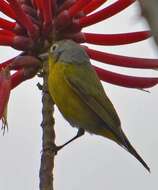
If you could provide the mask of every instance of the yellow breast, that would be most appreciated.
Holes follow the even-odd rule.
[[[65,78],[64,71],[69,68],[72,72],[74,66],[62,63],[56,63],[52,65],[50,70],[49,68],[48,86],[50,94],[52,97],[55,103],[62,114],[72,126],[74,126],[82,128],[91,133],[99,134],[100,135],[105,136],[111,139],[114,139],[113,134],[109,131],[102,127],[97,127],[104,124],[103,123],[100,119],[82,100],[75,92],[68,83]]]
[[[48,83],[50,93],[55,103],[65,118],[75,124],[85,122],[86,119],[87,121],[87,117],[85,113],[85,112],[89,112],[89,110],[85,104],[85,103],[82,102],[80,98],[71,88],[65,79],[64,74],[64,70],[67,69],[71,69],[73,66],[62,63],[58,63],[60,64],[54,64],[49,74]],[[92,115],[90,112],[90,117],[92,117]]]

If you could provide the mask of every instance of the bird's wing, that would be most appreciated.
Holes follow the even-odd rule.
[[[116,135],[116,136],[121,138],[120,127],[120,121],[118,116],[111,102],[105,93],[103,88],[98,77],[96,73],[91,66],[87,65],[80,65],[78,66],[74,65],[70,67],[68,66],[64,73],[65,80],[78,95],[89,107],[100,119],[104,121],[109,130]]]

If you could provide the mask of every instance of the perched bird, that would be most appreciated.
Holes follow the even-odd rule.
[[[145,162],[139,155],[130,143],[126,136],[121,128],[120,120],[117,114],[113,105],[107,96],[99,79],[96,73],[91,64],[88,56],[84,49],[74,42],[70,40],[62,40],[54,43],[50,49],[49,56],[49,67],[48,86],[49,92],[55,103],[65,119],[69,122],[71,126],[79,128],[78,134],[75,137],[65,144],[67,144],[78,137],[84,134],[84,131],[94,134],[102,136],[110,139],[114,141],[133,155],[137,159],[138,159],[147,170],[151,171]]]

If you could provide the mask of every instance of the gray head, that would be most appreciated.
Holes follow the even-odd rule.
[[[79,45],[73,41],[71,40],[62,40],[53,44],[50,49],[50,54],[54,57],[56,62],[58,61],[61,62],[75,64],[90,64],[89,58],[87,54],[83,48]]]

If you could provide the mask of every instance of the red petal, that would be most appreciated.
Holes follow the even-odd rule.
[[[24,75],[24,70],[20,70],[18,71],[11,76],[11,89],[15,88],[16,87],[20,84],[25,80]]]
[[[150,37],[151,37],[151,33],[148,31],[141,31],[139,32],[124,33],[120,34],[103,34],[87,33],[83,33],[85,40],[86,43],[89,43],[99,45],[120,45],[133,43],[144,40]]]
[[[42,15],[42,0],[33,0],[33,3],[36,7],[38,11],[39,16],[41,17]]]
[[[79,23],[80,27],[85,27],[99,22],[115,15],[129,6],[136,1],[134,0],[119,0],[117,1],[111,5],[95,13],[88,16],[84,17],[79,20]]]
[[[0,31],[0,37],[1,35],[10,36],[15,36],[15,33],[12,32],[8,30],[3,29],[1,30]]]
[[[57,30],[62,30],[67,26],[70,24],[71,24],[72,18],[70,16],[68,11],[66,10],[63,11],[59,14],[58,15],[56,19],[55,20],[55,26]]]
[[[43,27],[44,32],[43,30],[45,36],[47,36],[49,32],[53,31],[52,30],[53,22],[52,23],[53,15],[52,11],[53,9],[52,4],[52,0],[46,0],[48,1],[43,0],[42,3],[42,12],[44,20],[43,26],[44,28]]]
[[[0,120],[3,116],[3,114],[6,106],[8,102],[11,88],[11,83],[10,76],[8,70],[2,70],[0,73]]]
[[[15,22],[11,22],[6,20],[2,18],[0,18],[0,27],[7,30],[14,31],[14,29],[16,25],[16,23]]]
[[[33,23],[31,20],[25,13],[18,2],[16,1],[18,0],[8,0],[8,1],[10,4],[12,8],[16,13],[16,20],[25,28],[26,28],[29,35],[30,36],[34,39],[36,39],[38,37],[39,33],[38,29]]]
[[[14,38],[14,36],[0,35],[0,45],[9,46],[11,46],[13,42]]]
[[[30,79],[36,75],[38,71],[38,69],[30,68],[28,70],[28,67],[25,71],[25,69],[22,69],[18,71],[11,76],[11,89],[12,89],[16,87],[24,81]]]
[[[30,49],[33,45],[33,43],[31,39],[23,36],[18,36],[14,35],[16,36],[12,35],[13,36],[9,35],[10,36],[6,35],[0,35],[0,45],[6,46],[10,46],[16,49],[21,50],[26,50]]]
[[[28,15],[34,17],[32,18],[37,18],[37,14],[36,10],[32,7],[25,4],[22,4],[21,6],[25,13],[28,14]]]
[[[80,32],[76,33],[73,34],[64,32],[64,37],[63,35],[64,39],[71,39],[76,42],[79,43],[85,43],[85,37],[84,33]]]
[[[24,4],[31,6],[32,2],[31,4],[31,0],[18,0],[19,3]]]
[[[135,88],[140,89],[149,88],[154,86],[158,84],[158,78],[153,78],[141,77],[137,77],[125,75],[120,74],[112,72],[99,68],[95,66],[93,66],[97,73],[100,79],[104,81],[112,84],[121,86],[131,88]]]
[[[82,10],[84,13],[86,15],[97,9],[99,7],[108,0],[96,0],[98,1],[94,0],[92,1]]]
[[[78,0],[66,0],[68,1],[64,1],[59,7],[57,11],[59,13],[62,11],[69,9],[71,6],[75,4]]]
[[[82,10],[82,8],[86,6],[86,5],[92,1],[93,0],[78,0],[75,4],[68,9],[68,12],[70,17],[73,17],[78,14],[78,12]]]
[[[85,49],[87,53],[90,57],[92,59],[108,64],[124,67],[135,68],[152,69],[158,69],[158,59],[153,59],[139,58],[124,56],[112,54],[104,52],[102,52],[87,48],[85,48]]]
[[[3,13],[11,18],[15,19],[16,17],[16,16],[13,10],[7,2],[3,0],[0,0],[0,11],[4,12]]]
[[[37,69],[41,67],[41,61],[33,56],[26,55],[24,56],[17,56],[12,62],[11,64],[10,62],[9,69],[12,70],[19,70],[25,68],[32,68]]]
[[[12,65],[13,60],[14,62],[15,57],[11,59],[0,64],[0,71],[5,68],[9,66],[11,63]]]
[[[25,50],[23,51],[31,49],[33,46],[33,42],[30,38],[22,36],[15,36],[13,42],[12,47],[19,50]]]

